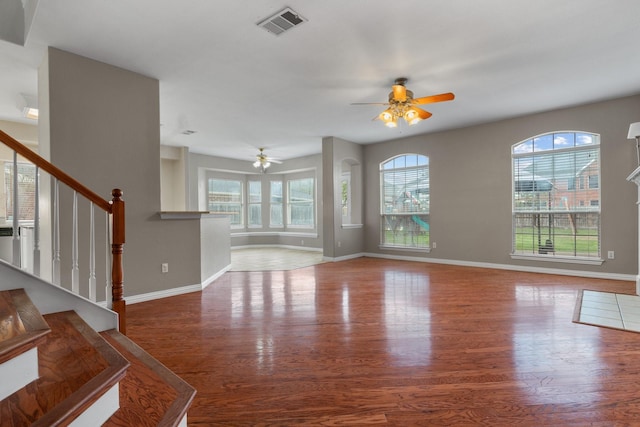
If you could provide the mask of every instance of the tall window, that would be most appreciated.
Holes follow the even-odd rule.
[[[429,209],[429,160],[426,156],[414,154],[407,154],[398,156],[380,164],[381,194],[381,242],[383,246],[424,249],[429,248],[430,243]]]
[[[301,178],[287,181],[287,224],[291,226],[310,227],[314,227],[314,178]]]
[[[570,257],[600,258],[600,145],[599,135],[582,132],[560,132],[544,134],[513,145],[512,150],[513,188],[513,255],[536,255]]]
[[[238,226],[243,224],[242,208],[243,208],[242,202],[243,198],[242,191],[242,182],[238,180],[209,179],[208,186],[208,210],[213,213],[229,214],[230,218],[231,226]]]
[[[270,227],[283,227],[283,185],[282,181],[270,181]]]
[[[262,203],[261,191],[262,181],[248,181],[248,218],[247,222],[249,227],[257,227],[261,226],[262,222],[262,209],[261,211]]]

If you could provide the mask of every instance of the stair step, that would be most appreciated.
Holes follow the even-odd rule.
[[[0,417],[3,426],[15,427],[28,425],[39,426],[67,425],[91,407],[93,403],[105,394],[114,394],[114,388],[126,373],[129,362],[88,325],[73,310],[42,316],[52,330],[39,345],[39,367],[40,377],[0,402]]]
[[[186,417],[187,411],[196,393],[195,389],[125,336],[115,330],[109,330],[100,334],[130,361],[131,365],[126,376],[120,383],[120,409],[103,425],[111,427],[127,427],[132,426],[143,427],[160,426],[164,427],[186,425]]]
[[[0,364],[1,364],[32,348],[36,347],[38,342],[51,331],[48,325],[23,289],[0,291]]]
[[[37,346],[51,330],[44,320],[39,312],[23,289],[0,291],[0,379],[0,401],[38,378],[38,355]]]

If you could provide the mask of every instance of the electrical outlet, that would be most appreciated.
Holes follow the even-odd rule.
[[[608,251],[608,259],[612,259],[611,260],[615,258],[615,254],[614,251]]]
[[[341,241],[338,241],[337,244],[338,247],[341,247]]]
[[[432,244],[432,247],[434,250],[437,246],[436,242],[434,241]]]
[[[164,273],[168,273],[168,263],[162,263],[161,266],[161,272]]]

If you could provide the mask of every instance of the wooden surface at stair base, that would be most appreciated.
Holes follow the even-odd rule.
[[[51,330],[39,347],[39,364],[40,378],[0,402],[0,418],[3,427],[34,426],[48,426],[66,425],[91,405],[91,403],[123,378],[129,363],[96,332],[92,329],[73,311],[45,315],[44,318]]]
[[[26,293],[23,289],[18,289],[0,292],[0,320],[4,322],[0,335],[0,364],[1,364],[32,348],[36,347],[42,340],[44,336],[50,332],[49,327]]]
[[[141,427],[168,427],[177,426],[186,414],[195,394],[195,389],[190,386],[142,349],[126,337],[115,330],[109,330],[100,334],[131,362],[126,378],[120,383],[120,409],[104,425],[110,427],[128,427],[132,426]]]

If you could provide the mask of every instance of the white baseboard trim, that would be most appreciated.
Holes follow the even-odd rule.
[[[175,288],[143,294],[125,297],[127,305],[139,303],[154,300],[193,292],[202,291],[215,280],[220,277],[231,268],[231,263],[229,265],[208,278],[200,284],[189,285],[181,287]]]
[[[213,282],[220,277],[225,273],[231,269],[232,265],[230,264],[218,272],[206,279],[202,284],[202,290],[203,290]]]
[[[411,257],[385,254],[371,253],[363,253],[362,256],[377,258],[391,259],[442,264],[463,266],[496,269],[525,272],[582,277],[626,281],[636,281],[636,275],[632,275],[615,273],[608,273],[579,270],[559,269],[517,265],[512,265],[489,263],[453,260],[433,258]]]
[[[202,290],[202,284],[195,284],[186,286],[175,288],[159,291],[152,292],[144,294],[129,296],[125,297],[126,304],[129,305],[164,298],[188,293],[200,291]]]
[[[364,253],[355,253],[357,254],[352,254],[339,257],[323,257],[323,260],[329,262],[337,262],[349,260],[358,258],[366,256]]]
[[[603,279],[636,282],[637,276],[628,274],[596,272],[579,270],[559,269],[528,266],[465,261],[434,258],[415,257],[365,252],[347,255],[339,257],[323,257],[323,260],[330,262],[338,262],[363,257],[367,257],[407,261],[485,268],[524,272],[558,275]],[[203,290],[230,269],[230,264],[223,269],[208,278],[200,284],[196,284],[138,295],[125,297],[127,304],[132,304],[184,294]],[[252,245],[248,246],[236,247],[232,249],[260,247],[276,247],[315,251],[322,251],[317,248],[307,248],[278,245]]]

